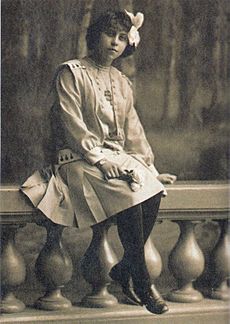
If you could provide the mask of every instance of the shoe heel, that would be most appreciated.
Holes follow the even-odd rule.
[[[140,289],[136,290],[134,289],[135,294],[137,295],[141,302],[140,305],[145,306],[148,311],[155,314],[162,314],[168,311],[168,307],[167,305],[155,287],[154,288],[153,290],[150,289],[146,291],[141,291]]]

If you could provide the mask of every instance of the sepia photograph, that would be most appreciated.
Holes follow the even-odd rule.
[[[230,198],[230,1],[223,0],[1,0],[1,153],[0,228],[1,249],[0,262],[0,323],[129,324],[228,324],[230,320],[230,243],[229,220]]]

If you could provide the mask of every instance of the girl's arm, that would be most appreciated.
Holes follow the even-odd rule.
[[[126,135],[125,146],[126,152],[132,155],[142,159],[149,167],[158,180],[164,184],[171,184],[175,182],[177,178],[176,176],[167,173],[163,174],[159,174],[157,170],[154,165],[154,155],[152,151],[151,147],[147,139],[143,128],[133,104],[133,95],[131,90],[127,96],[128,100],[127,101],[127,112],[125,126],[125,137]]]
[[[56,87],[57,101],[60,119],[64,129],[65,135],[65,139],[69,148],[71,148],[73,151],[81,153],[83,157],[91,164],[94,164],[105,157],[100,148],[102,146],[99,138],[94,134],[88,130],[87,126],[84,121],[82,113],[82,96],[80,88],[80,84],[81,80],[79,74],[79,80],[76,80],[72,73],[68,67],[63,67],[60,71],[57,76],[56,83]]]
[[[125,137],[125,151],[129,154],[136,156],[140,158],[149,166],[153,164],[154,158],[153,152],[147,139],[142,125],[136,111],[134,107],[132,90],[127,83],[128,90],[127,88],[127,92],[126,99],[127,97],[126,108],[126,117],[124,129]]]

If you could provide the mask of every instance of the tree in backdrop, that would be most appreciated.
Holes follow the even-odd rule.
[[[223,127],[229,113],[229,96],[227,90],[229,86],[229,37],[230,4],[228,0],[142,0],[85,0],[2,0],[2,163],[2,181],[21,181],[35,169],[44,165],[47,157],[44,145],[49,135],[48,115],[51,104],[49,93],[54,72],[58,64],[72,58],[85,56],[86,52],[85,36],[89,22],[106,9],[126,9],[133,12],[142,11],[145,15],[145,21],[141,31],[141,43],[135,55],[117,64],[131,79],[135,81],[140,89],[137,106],[147,129],[151,131],[153,122],[157,124],[188,128],[198,126],[203,129],[208,125],[218,128]]]

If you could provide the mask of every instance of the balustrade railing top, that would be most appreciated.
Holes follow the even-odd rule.
[[[203,219],[208,217],[213,218],[214,212],[216,218],[224,218],[228,217],[228,212],[230,208],[229,203],[230,184],[226,182],[198,182],[200,181],[182,182],[178,181],[176,184],[167,186],[166,187],[168,193],[166,198],[162,199],[159,218],[166,219],[179,219],[190,218],[190,213],[196,213],[196,219]],[[23,222],[34,222],[37,218],[36,211],[30,202],[19,190],[19,185],[10,185],[6,184],[1,186],[0,187],[0,223]]]
[[[229,183],[215,182],[178,182],[174,185],[167,186],[168,196],[162,200],[159,217],[160,222],[166,219],[176,222],[180,228],[180,235],[176,244],[169,256],[169,267],[178,283],[178,288],[170,293],[167,298],[172,301],[188,303],[203,300],[203,294],[192,285],[206,268],[208,287],[206,287],[210,298],[226,300],[230,297],[228,284],[229,268],[229,244],[228,221],[230,207],[229,202],[229,195],[230,187]],[[24,303],[13,295],[14,288],[24,282],[26,274],[26,269],[23,257],[17,249],[14,240],[18,228],[32,222],[38,222],[42,217],[23,194],[16,185],[2,185],[0,189],[0,224],[2,228],[1,233],[1,266],[2,299],[0,305],[0,312],[7,313],[21,312],[25,307]],[[40,224],[47,228],[47,240],[38,257],[35,268],[38,279],[46,286],[46,294],[35,302],[35,307],[47,310],[62,310],[71,307],[71,301],[62,296],[61,289],[71,279],[73,268],[71,259],[62,244],[61,239],[63,227],[47,221]],[[85,278],[92,286],[92,292],[82,300],[83,305],[94,307],[106,307],[117,304],[117,299],[108,292],[107,287],[111,281],[109,270],[117,262],[116,255],[109,244],[108,235],[108,230],[112,223],[108,223],[93,227],[93,236],[92,241],[83,258],[83,274]],[[205,219],[217,221],[220,227],[220,235],[208,262],[205,262],[203,253],[197,243],[194,233],[195,224]],[[160,274],[162,265],[160,256],[150,238],[145,247],[145,251],[147,258],[147,264],[154,279]]]

